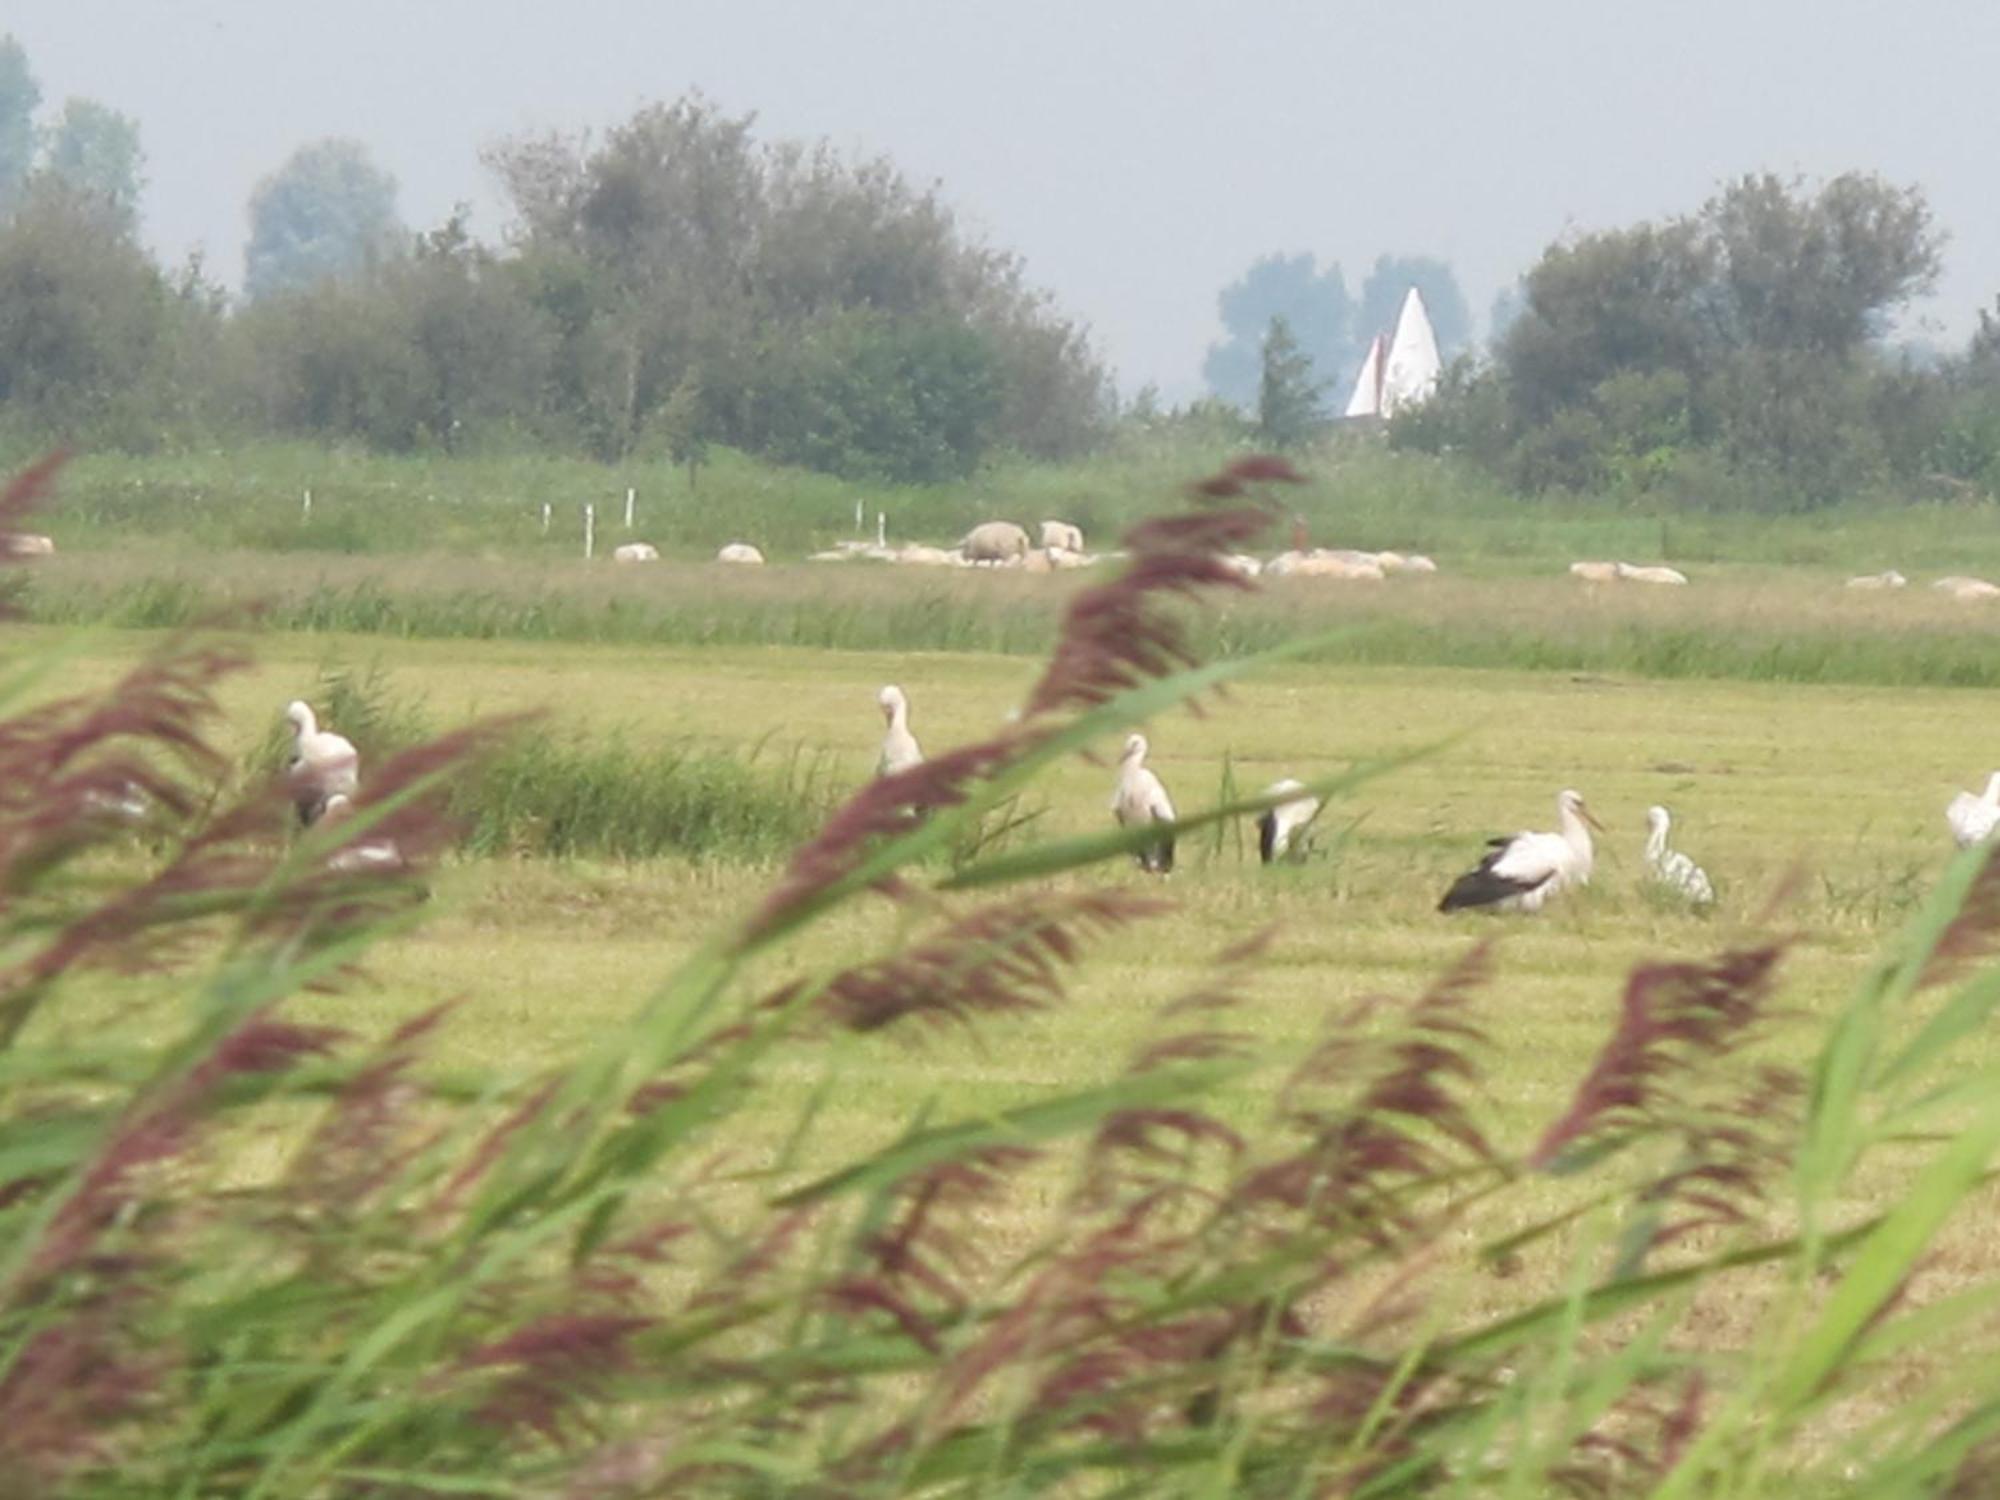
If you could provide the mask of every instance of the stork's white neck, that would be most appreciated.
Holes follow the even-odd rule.
[[[2000,807],[2000,770],[1991,774],[1982,799],[1990,805]]]
[[[1593,854],[1593,845],[1590,829],[1576,808],[1565,802],[1559,805],[1560,832],[1564,839],[1584,862],[1589,862]]]
[[[1645,848],[1645,858],[1651,863],[1656,863],[1665,855],[1668,825],[1664,820],[1652,822]]]

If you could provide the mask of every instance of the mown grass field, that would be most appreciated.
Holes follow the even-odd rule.
[[[1484,1007],[1497,1032],[1493,1108],[1518,1134],[1554,1112],[1608,1030],[1624,972],[1643,958],[1701,955],[1755,930],[1797,933],[1789,1000],[1804,1012],[1797,1044],[1912,909],[1950,853],[1940,811],[1953,789],[1980,779],[1997,756],[1983,695],[1959,691],[1628,679],[1601,675],[1307,665],[1273,668],[1199,717],[1179,714],[1154,725],[1154,762],[1184,809],[1215,799],[1228,773],[1239,791],[1431,748],[1325,814],[1316,857],[1296,868],[1262,870],[1250,828],[1185,838],[1178,872],[1159,886],[1179,910],[1105,946],[1081,971],[1069,1006],[974,1039],[856,1045],[866,1086],[838,1098],[831,1116],[858,1139],[895,1129],[933,1093],[1000,1104],[1116,1070],[1159,1003],[1191,985],[1217,951],[1273,924],[1280,937],[1248,1010],[1254,1030],[1281,1049],[1303,1046],[1328,1008],[1371,994],[1412,994],[1478,937],[1502,940],[1500,972]],[[383,663],[394,691],[421,698],[435,722],[536,709],[547,726],[740,747],[757,740],[822,752],[835,780],[866,777],[877,745],[876,686],[895,679],[913,696],[916,731],[934,751],[992,728],[1032,681],[1033,662],[993,655],[736,649],[654,649],[264,635],[257,666],[226,689],[230,731],[246,749],[324,666]],[[442,1058],[536,1069],[629,1008],[707,933],[754,902],[776,873],[769,861],[459,860],[440,873],[431,920],[376,955],[364,986],[313,1008],[369,1033],[437,998],[465,998]],[[1435,899],[1491,833],[1551,825],[1554,792],[1575,785],[1607,824],[1594,887],[1537,919],[1438,916]],[[1708,867],[1723,893],[1719,912],[1703,919],[1650,895],[1641,882],[1644,808],[1658,800],[1675,810],[1678,842]],[[1034,835],[1055,837],[1105,826],[1110,769],[1076,761],[1048,784]],[[892,932],[877,908],[841,917],[838,952],[816,951],[815,962],[861,957]],[[127,631],[104,637],[84,673],[106,679],[150,637]],[[1144,878],[1123,865],[1068,880],[1132,884]],[[1794,872],[1803,879],[1773,915],[1767,905]]]

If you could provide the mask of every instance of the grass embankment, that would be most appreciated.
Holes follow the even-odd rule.
[[[1099,547],[1230,455],[1220,444],[1169,434],[1130,435],[1104,454],[1066,466],[998,463],[963,483],[919,488],[856,484],[721,452],[692,487],[685,472],[658,463],[607,466],[545,455],[386,457],[310,447],[266,444],[183,456],[82,455],[71,467],[45,522],[65,549],[92,552],[136,541],[195,558],[222,551],[387,555],[437,552],[558,560],[581,556],[583,505],[596,505],[599,551],[639,538],[687,560],[709,558],[724,541],[752,540],[775,559],[796,558],[854,534],[857,505],[871,538],[880,512],[894,541],[948,542],[986,518],[1074,520]],[[1306,517],[1316,544],[1428,551],[1459,573],[1529,573],[1585,557],[1795,566],[1841,570],[2000,574],[2000,530],[1990,503],[1849,504],[1807,516],[1712,514],[1585,498],[1521,498],[1459,463],[1385,451],[1377,442],[1339,441],[1299,458],[1310,482],[1284,494],[1285,507]],[[637,490],[637,523],[629,534],[622,526],[626,488]],[[11,467],[31,456],[25,450],[0,454]],[[544,502],[553,514],[547,535],[540,520]]]
[[[237,613],[274,632],[662,647],[727,646],[1043,654],[1053,639],[1063,603],[1085,574],[1038,577],[850,563],[745,569],[666,563],[642,567],[522,560],[287,558],[233,554],[179,562],[123,551],[91,558],[58,557],[21,575],[30,617],[54,625],[100,622],[132,628],[178,628]],[[1844,591],[1836,575],[1731,569],[1699,573],[1687,589],[1626,585],[1596,590],[1565,577],[1396,579],[1380,585],[1289,579],[1202,613],[1193,630],[1209,655],[1252,652],[1334,629],[1341,638],[1317,654],[1325,663],[1587,672],[1652,678],[1975,687],[2000,685],[2000,609],[1950,600],[1918,585],[1891,595]]]

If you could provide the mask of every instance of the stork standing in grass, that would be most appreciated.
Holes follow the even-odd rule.
[[[1668,849],[1667,840],[1671,819],[1666,807],[1655,805],[1647,810],[1649,832],[1644,855],[1649,876],[1654,883],[1698,907],[1706,907],[1714,902],[1715,894],[1708,876],[1686,853]]]
[[[1170,873],[1173,867],[1175,811],[1160,778],[1144,764],[1149,746],[1145,736],[1136,732],[1129,737],[1120,760],[1111,808],[1121,828],[1161,825],[1162,836],[1134,852],[1140,868],[1155,873]]]
[[[1602,829],[1576,790],[1564,789],[1557,797],[1559,830],[1555,832],[1523,832],[1489,841],[1487,854],[1474,869],[1458,877],[1438,904],[1442,913],[1473,907],[1538,912],[1550,897],[1569,886],[1588,884],[1594,858],[1590,828]]]
[[[339,795],[352,796],[358,791],[358,754],[353,744],[341,735],[319,728],[313,709],[301,700],[290,703],[286,715],[293,733],[293,751],[285,769],[301,825],[310,827],[324,815],[330,798]]]
[[[1319,798],[1308,795],[1280,802],[1265,811],[1258,821],[1260,858],[1267,865],[1283,861],[1301,844],[1304,832],[1318,815],[1321,805]],[[1264,795],[1268,797],[1304,790],[1302,783],[1287,777],[1266,788]]]
[[[878,701],[887,724],[878,760],[877,776],[893,775],[923,763],[924,757],[918,742],[909,727],[909,705],[903,690],[897,685],[886,685],[880,690]]]
[[[1987,841],[2000,823],[2000,770],[1990,776],[1983,794],[1978,796],[1962,791],[1953,798],[1946,810],[1946,819],[1958,848],[1965,848]]]

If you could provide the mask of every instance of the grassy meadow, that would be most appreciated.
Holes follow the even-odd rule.
[[[1785,936],[1781,1025],[1760,1054],[1803,1066],[1951,862],[1943,805],[2000,763],[1988,693],[2000,683],[2000,615],[1921,587],[1967,519],[1925,514],[1780,523],[1570,517],[1546,507],[1511,528],[1461,493],[1432,513],[1358,507],[1334,541],[1430,549],[1446,571],[1357,587],[1294,580],[1217,603],[1191,622],[1204,655],[1233,657],[1313,636],[1311,650],[1150,724],[1152,763],[1183,810],[1363,767],[1380,772],[1326,808],[1305,860],[1265,870],[1248,821],[1183,833],[1175,874],[1157,881],[1121,859],[1037,883],[1063,893],[1122,889],[1167,897],[1172,910],[1090,944],[1061,1004],[959,1030],[790,1036],[759,1064],[762,1086],[698,1174],[747,1194],[892,1147],[916,1121],[981,1118],[1117,1079],[1162,1026],[1161,1007],[1210,983],[1220,955],[1271,932],[1233,1027],[1280,1073],[1361,1001],[1417,996],[1480,940],[1495,939],[1494,971],[1473,1005],[1488,1033],[1476,1111],[1491,1135],[1518,1154],[1562,1113],[1611,1032],[1633,967]],[[894,681],[910,694],[913,728],[931,755],[993,733],[1034,683],[1068,597],[1104,575],[945,574],[853,563],[731,570],[698,561],[718,523],[690,507],[672,560],[643,569],[584,564],[534,535],[496,539],[495,514],[515,526],[538,471],[494,468],[489,488],[376,545],[386,508],[337,547],[288,542],[282,527],[329,524],[341,491],[255,535],[237,492],[172,531],[88,462],[51,520],[63,551],[12,581],[24,618],[5,627],[21,657],[67,642],[63,691],[105,687],[175,632],[210,626],[243,640],[253,661],[221,685],[219,743],[246,775],[275,755],[284,703],[307,696],[379,766],[391,749],[480,718],[527,715],[489,771],[458,778],[452,808],[476,829],[434,871],[420,922],[379,942],[352,983],[287,1002],[286,1015],[375,1038],[438,1001],[457,1001],[424,1058],[428,1075],[531,1079],[627,1034],[637,1009],[774,887],[789,849],[872,773],[881,730],[875,691]],[[1435,912],[1438,895],[1495,834],[1552,826],[1558,789],[1575,786],[1605,824],[1593,884],[1533,918]],[[1489,1213],[1474,1205],[1449,1242],[1476,1274],[1438,1276],[1452,1318],[1494,1318],[1563,1289],[1602,1222],[1559,1231],[1523,1274],[1496,1274],[1477,1249],[1573,1206],[1573,1183],[1535,1173]],[[913,915],[870,897],[843,905],[808,939],[754,957],[752,996],[900,950]],[[85,1053],[108,1033],[165,1043],[182,1020],[152,1007],[158,984],[95,974],[26,1033],[39,1054]],[[1058,763],[1024,798],[1011,849],[1105,830],[1115,743]],[[1758,1272],[1687,1296],[1685,1336],[1722,1361],[1751,1360],[1782,1277]],[[1977,1224],[1994,1195],[1990,1184],[1933,1243],[1920,1303],[2000,1282],[2000,1254]],[[1645,810],[1671,807],[1676,840],[1717,882],[1718,908],[1692,913],[1643,882]],[[1036,1166],[1004,1208],[978,1219],[987,1248],[1030,1258],[1066,1187]],[[1686,589],[1587,588],[1562,575],[1570,552],[1680,561],[1696,578]],[[801,549],[844,529],[806,516],[854,497],[827,481],[748,513]],[[1842,1212],[1898,1201],[1916,1138],[1887,1141],[1842,1186]],[[231,1142],[224,1180],[249,1192],[280,1176],[299,1141],[268,1127]],[[1273,1107],[1270,1071],[1221,1087],[1216,1116],[1247,1131]],[[913,497],[936,537],[999,502],[990,493]],[[1104,529],[1139,512],[1084,510],[1047,490],[1004,497]],[[1916,585],[1895,595],[1844,592],[1845,573],[1895,563]],[[2000,1042],[1969,1025],[1953,1058],[1958,1069],[2000,1068]],[[1841,1420],[1893,1419],[1879,1384]],[[1892,1383],[1938,1372],[1929,1354],[1899,1354]],[[1808,1459],[1838,1451],[1837,1420],[1808,1434]],[[745,477],[721,464],[704,506]],[[1684,1248],[1703,1253],[1727,1241],[1704,1230]],[[1639,1331],[1613,1318],[1606,1348]]]
[[[1151,1005],[1191,983],[1217,951],[1275,923],[1281,939],[1256,989],[1257,1028],[1279,1047],[1304,1045],[1328,1007],[1372,993],[1411,994],[1477,937],[1503,938],[1500,976],[1485,1006],[1503,1024],[1497,1109],[1521,1130],[1551,1113],[1603,1039],[1625,971],[1642,958],[1702,954],[1751,929],[1797,931],[1795,1000],[1828,1007],[1914,906],[1948,856],[1940,809],[1956,787],[1980,780],[1994,753],[1976,698],[1960,691],[1629,679],[1591,675],[1305,664],[1273,668],[1200,714],[1156,723],[1152,762],[1184,808],[1287,775],[1313,777],[1427,750],[1323,815],[1313,857],[1295,867],[1264,871],[1249,826],[1187,836],[1167,891],[1181,910],[1112,944],[1082,970],[1073,1004],[1012,1029],[1004,1046],[885,1046],[869,1058],[870,1091],[839,1112],[853,1131],[886,1130],[938,1090],[1003,1103],[1116,1066],[1145,1028]],[[382,665],[385,691],[421,702],[436,723],[529,711],[542,715],[523,732],[697,744],[727,754],[806,752],[821,758],[829,795],[868,776],[878,740],[875,687],[894,679],[912,695],[915,731],[933,751],[986,733],[1025,692],[1034,664],[992,654],[652,648],[262,636],[256,666],[227,687],[224,708],[246,754],[288,700],[330,668]],[[323,1015],[371,1031],[435,998],[467,996],[452,1044],[468,1061],[527,1067],[580,1043],[629,1008],[723,918],[751,906],[777,873],[769,847],[692,859],[454,859],[438,877],[434,917],[378,954],[362,991],[314,1004]],[[1490,834],[1552,825],[1555,790],[1578,787],[1607,825],[1593,888],[1536,920],[1436,915],[1435,899]],[[1697,917],[1653,896],[1641,881],[1645,807],[1656,801],[1674,809],[1677,841],[1709,869],[1723,894],[1717,914]],[[1031,807],[1037,839],[1095,831],[1108,822],[1109,765],[1065,764]],[[85,671],[106,682],[149,637],[125,631],[102,639]],[[851,951],[815,958],[857,958],[890,935],[882,920],[843,916]],[[1067,881],[1140,882],[1124,866]],[[1773,916],[1766,907],[1795,872],[1804,878]]]

